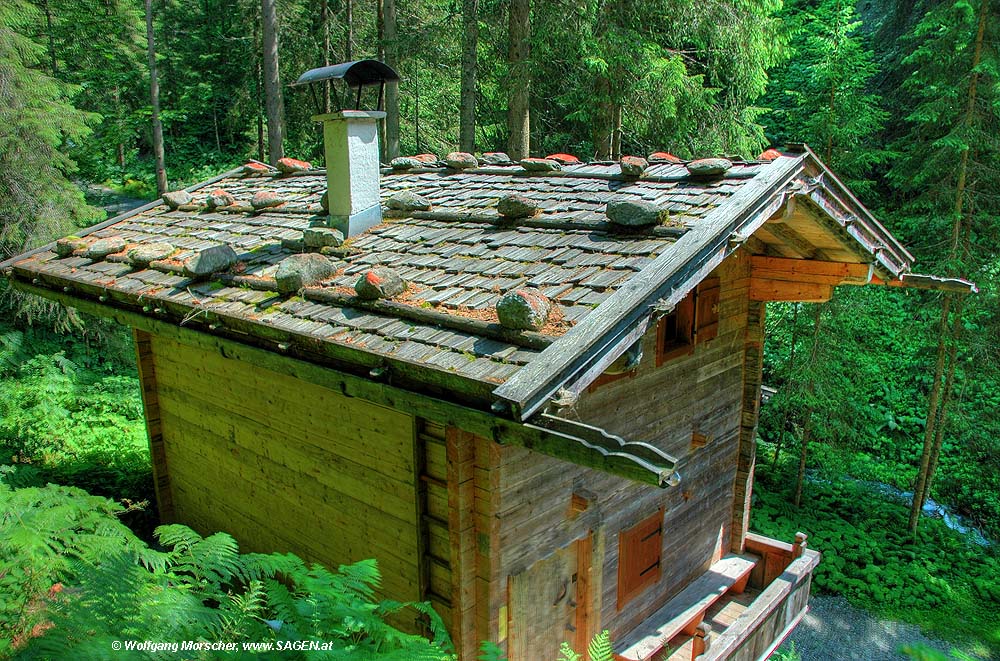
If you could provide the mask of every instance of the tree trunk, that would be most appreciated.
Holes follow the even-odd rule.
[[[323,61],[325,67],[331,64],[330,58],[331,46],[329,0],[321,0],[320,9],[320,28],[322,40],[323,56]],[[331,113],[331,85],[329,79],[323,82],[323,113]]]
[[[279,66],[277,0],[261,0],[263,47],[263,73],[267,120],[268,161],[274,166],[283,156],[283,105]]]
[[[54,77],[58,73],[56,51],[53,30],[53,17],[47,0],[43,0],[42,5],[46,20],[47,32],[47,46],[50,59],[51,73]]]
[[[791,342],[788,366],[789,377],[785,387],[791,390],[794,382],[795,353],[797,341],[797,320],[800,307],[800,303],[793,303],[793,308]],[[779,429],[779,433],[773,458],[771,467],[772,473],[777,465],[782,447],[789,415],[789,406],[786,406],[782,416],[782,420]]]
[[[530,75],[529,64],[531,27],[530,20],[530,0],[511,0],[509,13],[508,88],[508,129],[509,133],[508,150],[510,157],[517,160],[530,156],[530,112],[529,108],[530,92]]]
[[[806,384],[807,408],[801,444],[800,462],[798,471],[794,499],[794,506],[798,508],[801,504],[809,441],[810,442],[813,428],[814,410],[813,398],[815,393],[815,378],[811,376]],[[814,324],[811,350],[807,368],[810,374],[816,364],[820,340],[823,306],[817,303],[814,307]]]
[[[912,534],[916,531],[923,505],[922,498],[925,488],[930,461],[935,435],[935,427],[941,395],[941,381],[945,366],[946,352],[946,339],[951,301],[951,295],[946,293],[942,303],[941,318],[939,323],[940,329],[933,382],[928,401],[928,411],[924,436],[924,443],[918,473],[913,491],[913,498],[908,525],[908,529]]]
[[[594,83],[594,99],[596,106],[593,124],[591,128],[596,160],[601,161],[611,159],[613,124],[613,108],[610,100],[611,90],[611,83],[607,75],[599,74]]]
[[[613,108],[612,141],[611,148],[611,158],[616,161],[621,159],[622,125],[622,103],[614,103]]]
[[[353,0],[345,0],[345,25],[346,29],[345,42],[345,61],[353,61],[353,41],[354,37],[353,14]]]
[[[399,156],[400,123],[399,108],[399,93],[398,82],[388,82],[385,87],[385,157],[386,163]],[[385,53],[385,64],[397,71],[399,66],[397,35],[397,25],[395,0],[382,0],[383,8],[383,37]]]
[[[930,496],[930,491],[937,468],[943,443],[944,433],[946,429],[949,407],[952,397],[956,367],[957,348],[962,334],[962,324],[961,317],[964,300],[959,298],[956,304],[952,322],[951,334],[951,342],[947,359],[948,365],[942,392],[940,408],[936,425],[934,442],[930,456],[926,479],[921,496],[921,509]]]
[[[957,305],[955,325],[949,324],[949,313],[953,294],[945,293],[939,325],[939,337],[933,382],[928,402],[928,413],[920,465],[914,487],[914,495],[908,523],[909,533],[916,534],[920,516],[930,485],[932,458],[939,434],[937,427],[945,422],[939,418],[939,408],[950,399],[952,379],[948,377],[942,385],[946,364],[946,349],[949,339],[956,344],[958,340],[952,332],[959,332],[961,326],[960,313],[962,304]],[[965,196],[970,149],[967,145],[963,150],[959,162],[953,210],[952,236],[950,241],[948,271],[954,271],[963,224]],[[968,126],[974,114],[977,98],[978,82],[989,0],[982,0],[979,8],[977,32],[970,70],[971,74],[967,100],[967,109],[962,121]],[[953,364],[948,368],[950,375],[954,368]],[[944,418],[946,411],[942,410],[940,417]],[[940,433],[943,441],[943,428]]]
[[[460,150],[471,153],[475,151],[476,101],[477,66],[478,34],[478,0],[463,0],[463,47],[461,81],[460,116]]]
[[[152,0],[145,0],[148,63],[150,72],[150,95],[152,110],[151,118],[152,126],[152,135],[157,191],[160,196],[167,191],[167,177],[165,167],[163,132],[160,117],[159,94],[153,25]]]

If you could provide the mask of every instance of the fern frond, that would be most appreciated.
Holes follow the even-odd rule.
[[[588,647],[588,652],[591,661],[614,661],[614,657],[611,643],[609,630],[603,630],[592,639]]]

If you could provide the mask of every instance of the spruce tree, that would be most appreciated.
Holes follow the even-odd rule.
[[[60,82],[41,70],[49,60],[44,45],[28,37],[43,21],[42,16],[26,0],[5,0],[0,6],[0,259],[9,257],[24,249],[49,241],[57,235],[70,233],[74,225],[84,225],[96,219],[96,211],[85,204],[82,192],[67,179],[76,166],[65,154],[64,146],[71,141],[78,142],[86,140],[96,116],[75,109],[70,100],[75,88]]]

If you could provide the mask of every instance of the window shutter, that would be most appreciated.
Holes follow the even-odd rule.
[[[716,337],[718,333],[719,319],[720,284],[718,278],[711,278],[704,281],[698,286],[694,324],[695,330],[695,343],[706,342]]]
[[[662,574],[661,559],[663,510],[661,508],[656,514],[640,522],[631,528],[620,533],[619,542],[618,606],[619,609],[648,587],[658,582]]]

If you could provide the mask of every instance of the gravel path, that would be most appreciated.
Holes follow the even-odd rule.
[[[783,650],[793,642],[803,661],[905,661],[909,658],[896,651],[901,645],[919,643],[947,652],[953,647],[947,643],[927,638],[915,626],[890,620],[884,620],[851,605],[843,597],[813,596],[810,600],[810,610],[786,642]]]

